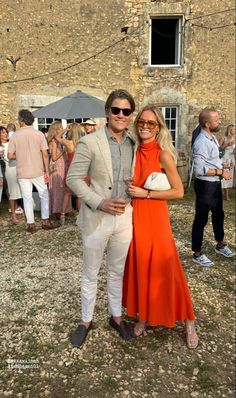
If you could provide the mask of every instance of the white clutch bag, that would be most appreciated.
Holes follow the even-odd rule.
[[[171,187],[167,178],[166,174],[158,172],[152,172],[148,177],[143,187],[149,190],[154,190],[161,191],[170,189]]]

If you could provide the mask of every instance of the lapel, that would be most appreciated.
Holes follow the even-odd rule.
[[[110,149],[106,134],[105,129],[105,128],[100,129],[102,130],[97,131],[97,141],[100,152],[102,157],[104,161],[104,164],[107,169],[109,177],[110,177],[111,183],[113,183],[113,175],[112,162]]]

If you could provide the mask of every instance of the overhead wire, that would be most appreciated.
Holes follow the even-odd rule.
[[[33,80],[61,73],[72,68],[90,60],[95,58],[101,54],[107,51],[132,36],[138,31],[147,23],[150,27],[149,21],[145,21],[130,33],[127,34],[113,43],[112,43],[94,54],[72,64],[58,69],[50,72],[20,79],[4,80],[0,81],[0,85],[5,84],[15,83]],[[202,15],[191,18],[186,18],[184,22],[188,22],[193,20],[211,16],[226,13],[235,10],[235,7],[230,9],[219,11],[213,13],[207,14]],[[227,24],[213,27],[204,26],[204,25],[192,24],[190,25],[197,27],[212,30],[219,29],[230,26],[235,25],[235,21],[234,23]],[[152,27],[153,31],[165,37],[175,37],[172,35],[166,35],[158,31]],[[179,32],[180,35],[184,32]]]
[[[101,54],[107,51],[111,48],[124,41],[142,28],[149,21],[145,21],[144,23],[132,32],[121,38],[113,43],[112,43],[101,50],[92,55],[85,58],[72,64],[61,68],[51,72],[46,72],[46,73],[33,76],[20,79],[8,80],[0,81],[0,85],[27,81],[34,80],[36,79],[45,77],[60,73],[79,65],[90,60],[95,58]]]

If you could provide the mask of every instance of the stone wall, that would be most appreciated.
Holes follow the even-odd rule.
[[[0,122],[4,124],[16,120],[18,109],[27,104],[30,109],[37,105],[37,98],[45,98],[44,105],[79,89],[105,100],[109,92],[114,88],[121,87],[128,89],[135,97],[138,108],[150,101],[162,105],[174,104],[180,106],[179,133],[178,147],[185,152],[188,148],[190,134],[197,121],[198,112],[205,106],[214,105],[222,111],[222,131],[228,123],[234,122],[235,109],[234,64],[235,39],[233,22],[234,12],[217,12],[234,8],[234,0],[209,0],[205,3],[201,0],[184,1],[168,0],[157,1],[147,0],[67,0],[41,0],[37,2],[32,0],[1,0],[0,5],[1,28],[0,33],[1,50],[0,54]],[[183,55],[181,68],[156,68],[149,65],[150,32],[149,28],[150,18],[162,15],[184,15],[183,41]]]

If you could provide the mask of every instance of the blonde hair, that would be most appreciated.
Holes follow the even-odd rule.
[[[55,138],[56,135],[59,128],[62,128],[62,123],[59,121],[54,121],[50,126],[49,131],[48,129],[47,139],[49,143],[51,142],[53,138]]]
[[[225,136],[228,137],[232,129],[233,131],[235,129],[235,125],[231,124],[232,125],[228,125],[226,129]]]
[[[177,161],[177,152],[174,146],[173,146],[171,133],[169,131],[166,125],[163,115],[161,111],[157,106],[153,105],[146,105],[145,107],[140,110],[135,119],[134,124],[135,129],[135,133],[139,142],[140,142],[140,138],[139,138],[137,126],[137,122],[141,116],[144,111],[149,111],[153,112],[160,127],[159,131],[156,136],[156,139],[159,145],[162,150],[165,150],[170,153],[176,163]]]
[[[74,148],[76,148],[78,144],[81,137],[82,130],[79,124],[75,122],[74,122],[70,124],[69,127],[67,135],[67,139],[72,141],[74,146]]]

